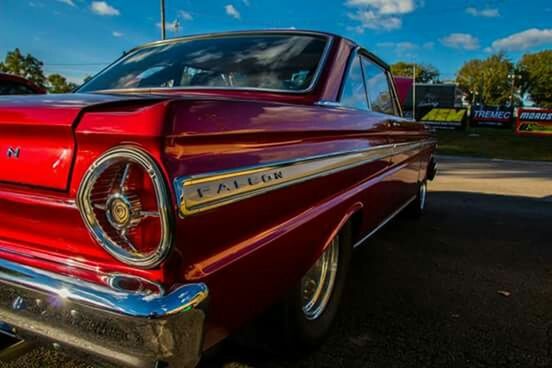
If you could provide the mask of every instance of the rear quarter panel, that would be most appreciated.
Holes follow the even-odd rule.
[[[385,175],[391,164],[390,158],[381,158],[363,165],[306,181],[192,215],[178,217],[176,221],[176,252],[183,267],[176,269],[177,279],[184,281],[202,281],[208,283],[211,293],[207,347],[253,317],[284,294],[311,266],[339,228],[350,216],[355,216],[359,235],[376,226],[392,211]],[[216,100],[200,101],[175,100],[169,108],[167,137],[163,161],[172,182],[181,177],[210,174],[292,160],[379,147],[389,143],[387,118],[375,114],[345,109],[248,101]]]

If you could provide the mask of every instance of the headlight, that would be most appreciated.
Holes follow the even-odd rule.
[[[78,192],[77,203],[85,224],[97,242],[117,259],[127,264],[150,269],[160,264],[168,254],[172,246],[172,220],[167,189],[161,172],[151,157],[140,149],[129,146],[121,146],[108,151],[95,161],[84,176]]]

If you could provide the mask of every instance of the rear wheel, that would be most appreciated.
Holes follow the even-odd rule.
[[[351,228],[348,224],[331,242],[329,246],[293,289],[279,309],[282,334],[279,346],[283,342],[284,347],[288,350],[298,350],[319,345],[327,335],[337,314],[338,309],[345,285],[352,253]]]
[[[427,181],[424,181],[418,184],[418,191],[415,200],[408,206],[407,211],[410,216],[416,218],[420,217],[424,214],[427,201]]]

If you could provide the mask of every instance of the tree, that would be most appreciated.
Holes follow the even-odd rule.
[[[458,84],[467,94],[470,101],[474,101],[477,94],[479,101],[487,105],[494,106],[504,105],[510,101],[511,91],[511,82],[507,76],[514,73],[514,65],[502,53],[498,53],[483,60],[476,59],[466,62],[458,72],[456,80]]]
[[[67,93],[72,91],[78,86],[75,84],[67,81],[66,78],[59,74],[52,74],[48,76],[48,88],[49,92],[54,93]]]
[[[397,76],[401,76],[408,77],[412,78],[413,74],[413,67],[416,66],[416,82],[421,83],[438,82],[440,73],[436,68],[430,65],[426,64],[419,64],[403,62],[398,62],[390,66],[393,75]]]
[[[521,90],[523,94],[528,93],[533,101],[540,107],[552,108],[552,50],[547,50],[536,53],[524,55],[518,65],[519,72],[522,77],[522,81]]]
[[[0,63],[0,71],[21,76],[30,80],[36,84],[44,87],[46,80],[43,70],[43,63],[28,53],[25,57],[17,47],[15,50],[8,52],[3,63]]]

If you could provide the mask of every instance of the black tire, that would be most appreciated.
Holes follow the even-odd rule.
[[[308,319],[303,311],[303,291],[301,282],[299,281],[290,292],[285,301],[275,308],[276,316],[275,322],[279,321],[278,326],[280,331],[278,340],[275,347],[291,352],[298,352],[314,348],[321,344],[328,334],[336,317],[346,283],[347,276],[351,261],[352,251],[352,236],[350,223],[339,232],[339,251],[337,272],[332,292],[328,303],[321,314],[316,319]]]
[[[427,202],[427,181],[423,181],[418,184],[418,188],[416,197],[414,201],[410,203],[406,210],[406,212],[410,217],[415,218],[420,218],[424,214]]]

